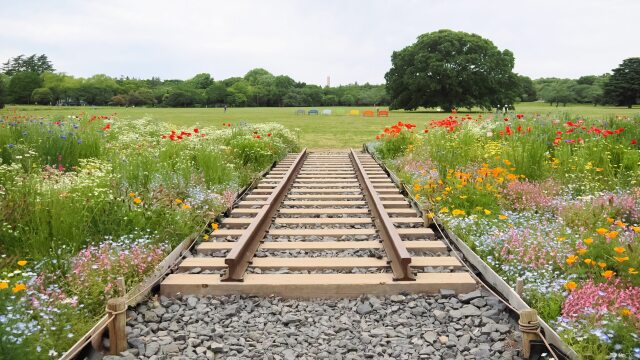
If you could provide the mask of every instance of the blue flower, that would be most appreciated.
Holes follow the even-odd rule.
[[[82,144],[82,140],[80,139],[78,139],[77,142],[77,144]]]
[[[68,138],[64,135],[60,135],[60,137],[62,140],[66,140]]]
[[[12,148],[15,146],[12,144],[7,144],[7,148],[11,149]]]

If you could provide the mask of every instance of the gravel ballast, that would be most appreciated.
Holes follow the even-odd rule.
[[[153,299],[128,312],[127,334],[130,349],[124,354],[129,358],[152,359],[408,359],[520,359],[520,337],[515,324],[505,311],[505,306],[494,297],[479,291],[457,296],[444,289],[440,295],[394,295],[386,297],[363,296],[357,299],[328,299],[300,300],[238,296],[167,298]]]

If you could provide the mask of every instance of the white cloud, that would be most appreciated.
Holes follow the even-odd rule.
[[[253,67],[262,67],[276,74],[287,74],[300,81],[322,85],[329,74],[333,84],[383,82],[385,72],[390,68],[390,54],[412,43],[418,35],[443,28],[477,33],[493,41],[498,47],[511,49],[516,57],[516,71],[535,78],[545,76],[573,77],[610,71],[625,58],[638,55],[636,17],[640,10],[640,2],[633,0],[510,1],[436,0],[427,1],[355,0],[198,1],[140,0],[91,1],[71,0],[54,2],[38,1],[5,2],[0,18],[3,30],[0,34],[0,61],[20,54],[46,53],[59,71],[81,76],[105,73],[114,76],[125,75],[137,77],[188,78],[199,72],[209,72],[217,79],[242,75]]]

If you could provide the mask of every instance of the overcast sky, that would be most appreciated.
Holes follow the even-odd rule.
[[[199,72],[208,72],[216,79],[243,75],[252,68],[261,67],[276,75],[285,74],[299,81],[323,85],[329,75],[333,85],[357,82],[383,83],[390,64],[391,53],[413,43],[418,35],[444,28],[476,33],[490,40],[501,49],[510,49],[516,55],[515,71],[533,78],[554,76],[575,78],[582,75],[607,73],[626,58],[640,55],[640,0],[537,0],[533,1],[445,0],[268,0],[184,1],[150,0],[111,0],[105,1],[73,0],[0,0],[0,62],[20,54],[45,53],[57,70],[72,75],[85,77],[100,73],[115,76],[125,75],[139,78],[186,79]]]

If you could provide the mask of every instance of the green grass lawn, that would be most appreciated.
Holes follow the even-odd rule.
[[[323,116],[295,115],[296,108],[229,108],[226,113],[220,108],[133,108],[111,107],[71,107],[25,106],[8,106],[0,110],[0,114],[8,114],[15,111],[28,115],[53,115],[62,116],[74,114],[84,111],[90,114],[105,115],[116,113],[123,119],[134,119],[146,116],[165,122],[175,124],[176,130],[196,126],[216,126],[226,122],[237,123],[241,121],[250,123],[267,122],[278,122],[291,129],[299,129],[301,144],[312,149],[326,149],[358,147],[365,142],[370,141],[386,126],[400,121],[415,123],[420,127],[429,120],[446,118],[449,114],[432,111],[405,112],[393,111],[388,118],[353,116],[347,115],[353,107],[327,107],[333,111],[332,116]],[[606,107],[587,105],[573,105],[557,107],[542,103],[522,103],[516,105],[516,112],[521,113],[537,112],[542,114],[568,112],[576,116],[593,117],[600,117],[612,115],[633,115],[640,114],[640,106],[630,109],[618,107]],[[370,106],[359,109],[375,109]],[[319,111],[326,107],[318,107]],[[459,113],[466,113],[463,109]]]

